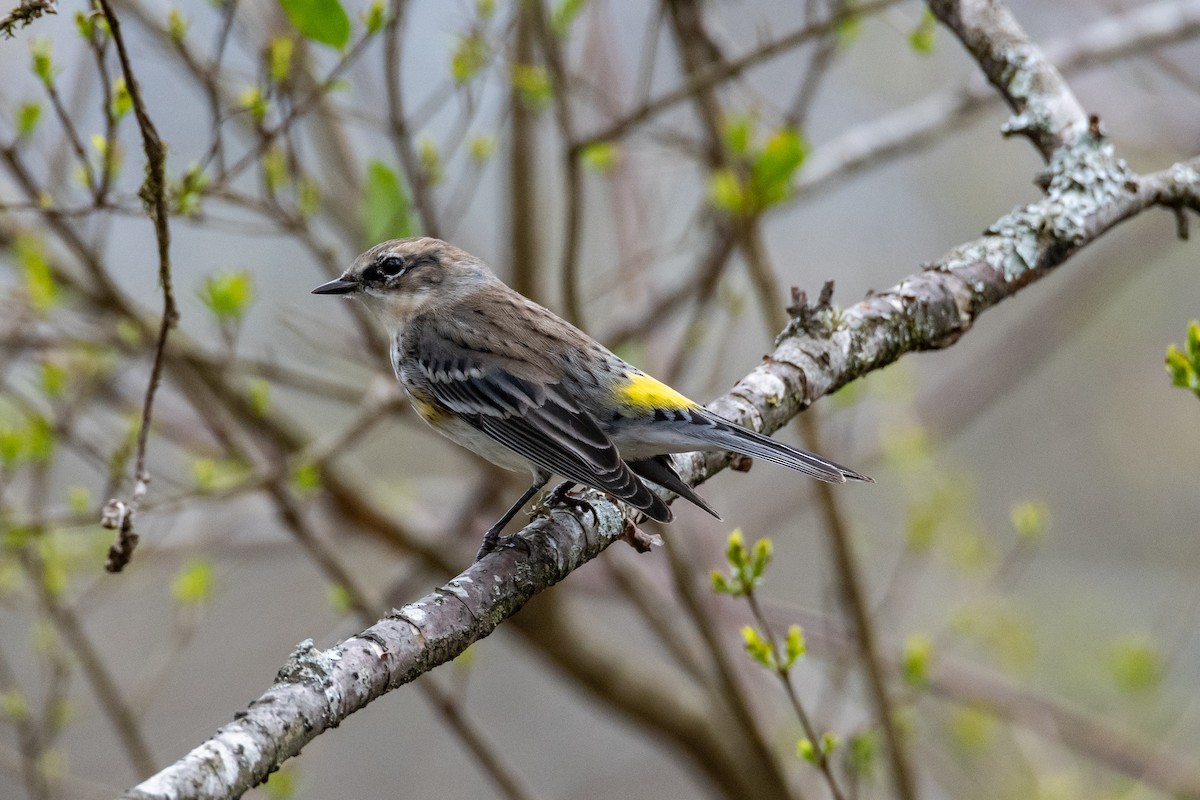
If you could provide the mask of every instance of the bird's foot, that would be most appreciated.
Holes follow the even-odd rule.
[[[503,524],[491,527],[485,534],[475,558],[476,561],[481,560],[495,550],[499,543],[500,536]]]
[[[570,492],[577,484],[568,481],[560,484],[553,489],[545,501],[545,507],[551,507],[556,505],[579,511],[588,511],[598,523],[599,518],[590,502],[584,498],[571,495]]]

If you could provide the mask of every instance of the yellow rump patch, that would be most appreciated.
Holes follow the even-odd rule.
[[[618,397],[621,401],[639,411],[648,412],[656,409],[675,410],[695,408],[699,405],[669,386],[647,375],[638,373],[626,373],[627,381],[617,387]]]

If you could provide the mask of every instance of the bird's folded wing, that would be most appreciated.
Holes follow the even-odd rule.
[[[414,345],[415,365],[406,363],[406,368],[416,367],[420,381],[436,400],[488,435],[540,467],[577,483],[595,488],[627,502],[663,522],[671,517],[666,505],[635,476],[621,458],[619,452],[593,416],[568,397],[553,375],[521,377],[505,366],[485,364],[480,352],[460,341],[426,332]]]

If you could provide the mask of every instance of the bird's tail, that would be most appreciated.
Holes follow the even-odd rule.
[[[813,453],[795,448],[737,424],[705,409],[700,412],[708,423],[712,426],[706,438],[733,452],[764,459],[801,472],[823,481],[833,483],[842,483],[848,480],[874,482],[871,478]]]

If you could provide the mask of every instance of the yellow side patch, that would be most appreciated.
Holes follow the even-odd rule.
[[[616,387],[619,400],[639,411],[648,412],[656,409],[675,410],[695,408],[699,405],[669,386],[647,375],[638,373],[626,373],[626,382]]]
[[[419,415],[428,423],[436,427],[452,415],[449,412],[429,399],[412,394],[410,394],[410,400],[412,405]]]

